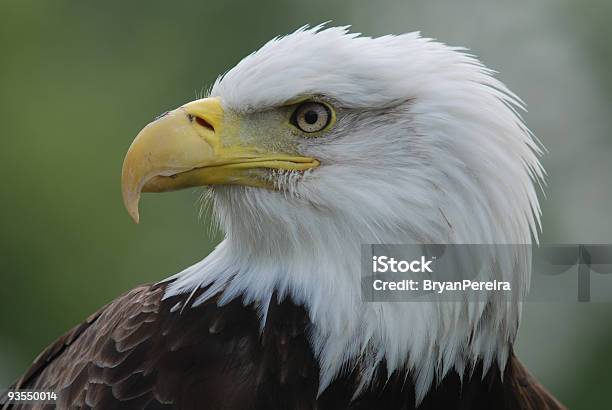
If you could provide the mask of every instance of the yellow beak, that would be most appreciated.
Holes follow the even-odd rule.
[[[194,101],[165,114],[145,127],[137,136],[131,145],[124,160],[122,172],[122,191],[124,204],[128,212],[135,222],[139,221],[138,206],[141,192],[160,192],[213,184],[236,184],[260,187],[273,188],[273,184],[262,178],[262,170],[269,169],[301,171],[317,167],[319,163],[316,159],[269,152],[258,148],[241,144],[234,127],[224,122],[224,111],[219,98],[208,98]]]

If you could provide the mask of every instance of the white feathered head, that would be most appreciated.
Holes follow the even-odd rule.
[[[275,291],[307,306],[314,327],[312,343],[321,365],[321,388],[325,387],[346,363],[361,363],[365,385],[374,366],[385,358],[389,371],[407,366],[414,374],[418,397],[422,397],[436,375],[441,378],[453,366],[460,373],[480,359],[487,366],[495,359],[503,366],[516,333],[520,312],[520,306],[488,299],[477,306],[456,303],[441,305],[430,303],[364,303],[359,296],[360,244],[374,243],[530,243],[539,222],[539,209],[534,182],[542,179],[538,145],[517,113],[522,103],[477,60],[460,49],[412,34],[372,38],[349,32],[346,27],[324,28],[320,26],[271,40],[217,80],[207,98],[191,102],[159,118],[140,133],[127,154],[123,171],[123,195],[128,210],[137,220],[140,191],[160,191],[205,185],[227,239],[207,258],[179,275],[171,288],[173,293],[187,292],[202,286],[210,286],[204,298],[221,291],[225,301],[237,297],[260,302],[263,321],[270,295]],[[525,263],[518,282],[526,288],[530,269]]]

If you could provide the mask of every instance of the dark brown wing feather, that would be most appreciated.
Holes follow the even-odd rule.
[[[506,367],[504,375],[504,388],[507,396],[516,398],[514,403],[510,402],[513,407],[509,408],[532,409],[565,409],[565,407],[543,386],[537,381],[518,359],[516,356],[512,355]]]
[[[199,306],[181,309],[187,294],[162,300],[166,284],[139,286],[103,308],[59,339],[39,356],[31,367],[10,389],[29,389],[52,390],[59,394],[57,408],[98,409],[279,409],[414,409],[414,389],[405,373],[395,373],[388,379],[384,362],[379,368],[370,389],[356,399],[352,397],[358,382],[357,370],[343,374],[318,397],[319,368],[309,344],[310,321],[304,309],[287,300],[279,301],[273,295],[263,333],[254,307],[235,300],[222,306],[213,298]],[[513,355],[504,371],[503,384],[499,369],[494,367],[484,375],[478,366],[473,375],[462,382],[456,373],[450,373],[426,397],[418,409],[558,409],[563,408],[524,368]],[[29,405],[15,408],[44,408]]]

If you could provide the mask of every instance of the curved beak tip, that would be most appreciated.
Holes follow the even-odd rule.
[[[124,164],[122,173],[121,190],[124,206],[133,221],[137,224],[139,223],[139,204],[141,193],[139,178],[135,178],[129,167]]]
[[[140,193],[130,192],[125,192],[124,190],[123,194],[124,204],[127,211],[133,221],[137,224],[139,223],[139,211],[138,206],[140,197]]]
[[[137,224],[139,224],[139,213],[137,207],[134,211],[130,211],[129,213],[133,221]]]

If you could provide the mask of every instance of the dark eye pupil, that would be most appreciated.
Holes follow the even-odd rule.
[[[309,110],[304,114],[304,118],[305,122],[311,125],[316,123],[318,119],[318,115],[315,111],[311,110]]]

